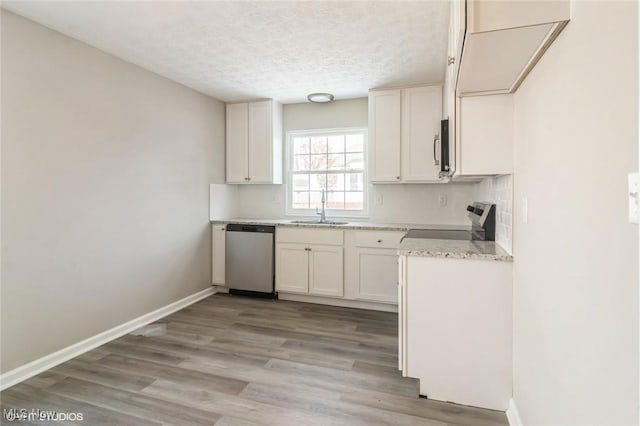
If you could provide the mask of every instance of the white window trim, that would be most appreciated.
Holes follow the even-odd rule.
[[[369,199],[368,176],[368,132],[366,127],[354,127],[352,128],[342,128],[322,129],[302,130],[290,131],[286,133],[286,192],[285,199],[286,207],[285,216],[310,217],[320,217],[316,214],[315,209],[295,209],[291,207],[291,198],[293,159],[292,151],[293,147],[292,141],[294,137],[306,137],[339,134],[362,133],[364,137],[363,152],[364,157],[363,184],[363,210],[346,210],[326,209],[326,216],[329,218],[369,218]]]

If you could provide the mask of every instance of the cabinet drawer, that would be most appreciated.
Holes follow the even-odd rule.
[[[405,232],[387,231],[358,231],[355,235],[355,245],[358,247],[383,248],[397,249],[400,243],[401,238],[404,236]]]
[[[336,245],[343,245],[343,231],[324,229],[306,229],[294,228],[278,227],[276,231],[276,242],[298,243],[307,244]]]

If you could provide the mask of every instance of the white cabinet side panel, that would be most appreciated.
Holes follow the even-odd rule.
[[[406,293],[402,296],[406,298],[407,335],[406,339],[407,375],[420,379],[420,393],[432,399],[505,411],[512,395],[512,263],[466,259],[441,259],[421,257],[408,257]]]

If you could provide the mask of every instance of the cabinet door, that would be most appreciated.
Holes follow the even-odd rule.
[[[358,277],[357,282],[358,287],[357,292],[357,298],[364,300],[393,303],[397,303],[398,271],[398,256],[395,249],[359,248],[356,251],[358,265],[357,272]]]
[[[312,250],[309,251],[309,294],[327,296],[337,296],[342,297],[344,292],[343,279],[343,247],[313,245],[308,247]]]
[[[307,294],[309,291],[309,254],[308,245],[302,244],[281,243],[276,245],[276,291],[299,293]]]
[[[248,158],[249,166],[249,179],[250,183],[271,183],[273,178],[272,169],[272,156],[273,152],[272,147],[273,140],[272,117],[272,101],[266,101],[262,102],[249,103],[249,116],[248,120],[249,126],[249,154]]]
[[[401,131],[401,90],[385,90],[383,91],[370,91],[369,96],[369,144],[370,182],[399,182],[401,178],[400,163]]]
[[[405,182],[419,182],[438,181],[440,169],[439,161],[440,157],[439,137],[440,131],[440,123],[442,115],[442,86],[425,86],[413,88],[404,89],[402,95],[402,177]]]
[[[243,103],[241,104],[228,104],[226,107],[226,179],[227,183],[247,183],[249,175],[248,170],[248,104]]]
[[[225,285],[225,261],[226,225],[213,225],[212,227],[212,284],[219,285]]]

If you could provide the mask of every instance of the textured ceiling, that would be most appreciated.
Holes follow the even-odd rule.
[[[327,2],[323,1],[255,2],[226,1],[222,2],[89,2],[77,1],[57,2],[3,1],[2,7],[206,94],[227,102],[260,98],[273,98],[286,103],[305,101],[306,94],[313,92],[331,92],[339,99],[366,96],[368,88],[443,81],[445,69],[449,7],[447,1],[401,1],[387,2],[367,1]]]

